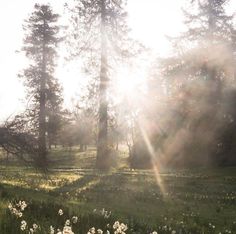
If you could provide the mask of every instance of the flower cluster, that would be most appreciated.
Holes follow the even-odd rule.
[[[50,226],[49,233],[52,234],[74,234],[74,232],[72,230],[72,226],[70,225],[75,224],[78,222],[78,218],[77,216],[73,216],[70,221],[70,219],[68,219],[66,220],[64,226],[62,230],[61,229],[57,229],[56,233],[55,230],[56,229],[52,226]],[[62,216],[64,213],[62,209],[59,209],[58,214],[60,216]]]
[[[19,201],[19,202],[14,205],[15,204],[10,203],[8,206],[9,209],[11,213],[17,217],[21,217],[23,216],[23,212],[27,206],[26,202],[24,201]]]
[[[29,228],[29,234],[31,234],[37,232],[37,231],[39,228],[40,227],[36,224],[33,224],[31,228]],[[22,219],[20,227],[21,231],[26,231],[27,229],[27,223],[24,219],[23,221]]]
[[[101,229],[97,229],[97,233],[96,230],[93,226],[92,229],[91,227],[87,233],[88,234],[103,234],[103,231]]]
[[[58,215],[58,224],[63,220],[62,225],[58,226],[57,225],[48,227],[48,226],[45,227],[47,231],[41,230],[44,229],[36,224],[32,225],[26,220],[22,218],[23,212],[27,206],[26,201],[20,201],[17,203],[9,203],[9,209],[12,214],[17,217],[17,221],[20,223],[18,227],[21,232],[29,234],[40,233],[44,231],[44,233],[53,234],[73,234],[78,233],[78,228],[75,224],[79,222],[78,216],[70,216],[68,219],[65,215],[66,211],[65,213],[61,208],[53,214]],[[180,218],[185,218],[176,220],[172,217],[168,217],[163,215],[163,221],[160,221],[159,225],[151,232],[149,231],[148,233],[153,234],[165,233],[168,234],[187,233],[188,229],[188,220],[192,217],[198,217],[199,214],[191,212],[190,213],[186,212],[181,214]],[[114,224],[106,222],[106,224],[105,228],[99,229],[101,223],[97,223],[99,225],[86,230],[82,233],[93,234],[126,234],[128,229],[127,225],[118,221],[117,220]],[[228,234],[235,233],[236,227],[236,221],[232,221],[232,227],[225,226],[220,231],[218,227],[215,222],[214,224],[210,222],[204,226],[204,230],[208,233]],[[137,232],[140,233],[147,233],[143,231],[142,226],[139,230],[134,226],[130,225],[130,230],[132,234]],[[101,214],[104,219],[103,221],[106,219],[105,214],[110,213],[104,209],[100,210],[93,211],[100,216]],[[136,229],[132,232],[133,226]],[[82,222],[82,216],[80,222]],[[193,229],[196,230],[201,230],[199,229]]]
[[[123,223],[119,223],[119,221],[116,221],[113,226],[114,232],[114,234],[125,234],[125,232],[128,228],[127,225],[126,225]]]
[[[8,206],[9,209],[11,213],[12,214],[19,218],[21,218],[23,216],[23,212],[27,206],[26,202],[24,201],[19,201],[18,203],[14,204],[10,203]],[[20,227],[21,231],[26,231],[28,230],[28,233],[31,234],[37,232],[38,228],[39,229],[41,228],[36,224],[34,223],[31,228],[28,229],[27,225],[27,222],[25,220],[21,220]]]
[[[29,234],[31,234],[37,232],[37,231],[39,228],[40,227],[36,224],[34,224],[33,223],[32,228],[29,229]]]
[[[127,234],[124,232],[128,229],[127,225],[123,224],[125,223],[119,223],[121,222],[117,221],[113,224],[114,234]],[[99,229],[96,230],[95,227],[92,227],[92,229],[91,227],[87,233],[88,234],[103,234],[103,230]],[[110,231],[108,230],[107,229],[105,233],[107,234],[110,234]]]

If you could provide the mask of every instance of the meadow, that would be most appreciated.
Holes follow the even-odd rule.
[[[55,165],[46,173],[42,173],[30,167],[20,165],[10,160],[7,166],[2,158],[2,165],[0,169],[0,233],[60,233],[64,227],[72,228],[73,232],[68,231],[63,233],[77,233],[86,234],[90,228],[101,229],[97,232],[91,229],[89,233],[99,233],[102,229],[104,233],[133,233],[148,234],[154,232],[161,233],[236,233],[236,168],[177,170],[165,170],[160,173],[161,186],[157,181],[154,173],[149,170],[130,170],[124,165],[127,159],[124,155],[120,154],[118,166],[106,173],[91,169],[95,161],[95,154],[92,148],[86,153],[80,153],[75,149],[70,150],[56,149],[50,155]],[[113,226],[116,221],[128,226],[127,230],[114,229]],[[23,201],[28,205],[22,211],[19,202]],[[72,221],[78,218],[77,223]],[[63,158],[66,153],[68,157]],[[23,215],[18,215],[18,211]]]

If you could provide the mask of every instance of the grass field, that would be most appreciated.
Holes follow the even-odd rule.
[[[133,170],[125,169],[125,157],[121,156],[119,166],[109,172],[103,173],[90,168],[94,163],[94,152],[91,148],[88,154],[78,153],[74,148],[66,157],[73,157],[74,161],[70,164],[68,159],[60,154],[58,150],[54,151],[52,157],[59,169],[52,169],[46,174],[41,174],[33,169],[11,164],[0,168],[0,234],[29,233],[29,228],[35,223],[41,227],[34,233],[50,233],[50,226],[55,227],[55,234],[58,227],[62,229],[67,219],[72,220],[72,216],[78,216],[79,222],[72,225],[74,233],[86,234],[91,227],[100,228],[104,231],[108,230],[112,233],[112,224],[117,220],[128,225],[128,230],[124,233],[133,233],[148,234],[154,231],[161,233],[236,233],[236,168],[183,170],[162,172],[160,177],[162,182],[160,187],[152,171],[145,170]],[[23,199],[28,205],[25,209],[22,217],[15,217],[8,208],[10,201],[13,205]],[[22,219],[28,223],[25,231],[20,229]],[[58,214],[59,209],[63,209],[63,215]]]

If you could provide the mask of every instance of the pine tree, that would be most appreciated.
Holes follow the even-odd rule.
[[[96,164],[97,168],[104,169],[109,168],[108,131],[108,107],[109,103],[108,96],[109,81],[114,70],[116,62],[121,58],[126,56],[128,51],[128,39],[127,34],[128,30],[126,20],[127,13],[124,11],[126,1],[120,0],[96,0],[92,1],[82,0],[78,0],[73,12],[72,18],[76,29],[73,34],[75,40],[78,44],[77,54],[85,51],[87,60],[92,66],[92,70],[88,71],[99,78],[99,92],[98,129],[97,152],[97,159]]]
[[[226,93],[229,86],[233,85],[233,65],[234,61],[232,48],[233,44],[233,16],[227,14],[225,9],[229,1],[223,0],[194,0],[189,2],[191,7],[184,11],[185,17],[186,31],[176,38],[172,38],[174,49],[174,53],[168,58],[162,59],[158,69],[155,79],[160,79],[156,83],[160,86],[164,86],[166,95],[164,101],[168,107],[166,114],[165,121],[168,123],[164,129],[168,136],[165,140],[164,144],[169,146],[168,142],[180,149],[179,152],[164,147],[164,153],[166,161],[177,161],[195,165],[199,162],[202,166],[208,160],[212,160],[210,156],[215,155],[219,138],[219,132],[227,125],[222,126]],[[188,138],[180,142],[178,136],[183,131],[188,134]],[[159,105],[156,110],[160,110]],[[218,129],[221,125],[221,130]]]
[[[233,66],[232,62],[233,60],[232,52],[233,26],[233,16],[226,14],[225,9],[228,1],[224,0],[202,0],[198,1],[192,0],[189,10],[184,10],[185,18],[186,31],[178,37],[173,39],[173,43],[175,51],[174,55],[168,59],[163,60],[162,68],[165,72],[165,74],[171,77],[181,77],[182,79],[177,81],[180,85],[188,81],[198,79],[204,79],[214,83],[214,84],[218,83],[218,88],[220,88],[222,77],[222,70],[223,74],[227,69],[227,72],[231,71]],[[229,77],[233,74],[225,74]]]
[[[46,137],[48,133],[48,121],[50,124],[52,116],[54,118],[60,111],[62,101],[61,94],[61,88],[54,76],[54,71],[56,66],[55,61],[57,55],[56,48],[61,39],[58,35],[59,31],[59,26],[56,25],[59,15],[54,13],[49,5],[43,5],[35,4],[35,10],[31,15],[24,26],[25,33],[24,46],[22,49],[30,60],[30,64],[28,68],[26,68],[20,76],[24,79],[25,85],[27,87],[28,97],[30,99],[29,116],[34,124],[35,133],[38,139],[38,165],[43,167],[47,165],[47,148]]]
[[[229,1],[227,0],[202,0],[198,1],[192,0],[192,9],[196,4],[197,13],[193,13],[183,10],[186,18],[185,23],[188,27],[188,31],[182,35],[192,41],[197,41],[202,44],[202,43],[206,42],[206,38],[211,44],[220,40],[229,40],[229,34],[232,33],[232,22],[233,16],[227,15],[225,11],[225,7]]]

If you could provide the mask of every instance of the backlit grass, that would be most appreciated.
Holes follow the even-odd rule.
[[[208,170],[183,171],[163,173],[161,177],[165,186],[165,194],[162,193],[155,179],[154,174],[150,171],[112,171],[108,173],[101,173],[95,170],[54,171],[47,174],[41,174],[31,169],[15,168],[9,168],[7,172],[2,170],[0,175],[1,181],[0,193],[1,199],[1,204],[0,221],[1,219],[0,233],[17,233],[15,228],[19,228],[19,221],[16,226],[12,226],[13,219],[7,210],[7,206],[10,201],[23,200],[27,201],[29,204],[26,217],[31,223],[36,222],[42,227],[42,233],[46,233],[46,229],[51,225],[58,226],[63,225],[64,219],[77,215],[83,223],[73,229],[81,233],[86,233],[90,227],[105,228],[105,223],[109,221],[98,215],[100,211],[104,209],[111,212],[110,223],[116,220],[120,220],[128,224],[129,228],[127,233],[149,233],[153,230],[158,230],[158,233],[172,233],[169,229],[178,231],[182,230],[182,233],[227,233],[236,233],[236,177],[235,168]],[[57,212],[60,208],[65,210],[65,216],[61,221],[57,220]]]

